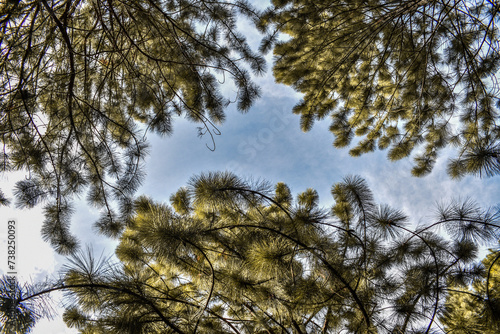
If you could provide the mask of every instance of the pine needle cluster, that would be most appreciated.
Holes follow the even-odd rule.
[[[398,160],[413,155],[415,164],[412,173],[418,177],[427,174],[432,170],[440,150],[446,147],[457,147],[457,155],[448,162],[448,173],[456,178],[469,174],[488,176],[500,174],[500,133],[499,120],[500,92],[497,78],[500,61],[498,17],[498,3],[493,1],[466,1],[414,0],[392,1],[379,0],[325,1],[285,0],[275,2],[261,18],[260,28],[268,34],[261,44],[261,51],[273,50],[275,56],[274,75],[277,81],[286,84],[305,95],[292,111],[301,116],[301,126],[304,131],[310,130],[315,121],[331,116],[331,131],[335,137],[333,145],[337,148],[349,146],[356,135],[361,138],[349,152],[354,157],[378,149],[388,149],[389,160]],[[287,38],[279,39],[279,34],[286,34]]]
[[[113,264],[95,259],[90,253],[73,257],[52,289],[30,293],[37,297],[58,288],[67,292],[64,318],[68,326],[79,329],[81,333],[289,333],[426,333],[445,332],[439,319],[447,326],[462,326],[457,317],[461,310],[455,298],[468,298],[467,286],[472,284],[479,290],[487,276],[489,292],[481,291],[478,295],[488,294],[489,299],[481,299],[485,309],[496,304],[497,287],[495,273],[476,263],[479,243],[494,244],[500,235],[500,215],[498,211],[481,209],[471,201],[457,202],[441,207],[436,217],[427,217],[425,223],[414,229],[403,212],[377,203],[365,180],[356,176],[348,177],[331,187],[335,203],[330,211],[320,208],[318,194],[312,188],[294,197],[283,182],[273,188],[266,182],[247,181],[229,172],[199,174],[170,198],[172,205],[157,203],[144,196],[134,203],[134,214],[121,238],[115,254],[121,262]],[[31,297],[15,299],[4,294],[3,307],[14,301],[18,310],[34,308],[27,304]]]
[[[102,211],[102,216],[96,224],[96,230],[108,235],[118,235],[132,210],[132,195],[143,180],[143,160],[147,152],[146,134],[150,131],[166,136],[172,132],[174,119],[181,116],[200,124],[211,136],[218,131],[216,126],[225,120],[224,109],[233,97],[222,95],[220,84],[228,77],[235,83],[237,93],[236,101],[239,111],[246,112],[259,95],[259,89],[252,81],[246,67],[258,74],[264,72],[264,58],[251,50],[243,35],[236,28],[236,16],[245,16],[255,21],[259,13],[243,1],[218,2],[208,1],[145,0],[113,1],[78,0],[42,1],[2,1],[0,7],[0,138],[3,148],[0,158],[0,172],[25,170],[28,178],[16,184],[15,195],[18,207],[32,207],[42,202],[45,207],[44,237],[60,252],[67,253],[76,249],[77,241],[69,232],[71,202],[75,196],[85,196],[88,202]],[[0,206],[9,203],[0,191]]]

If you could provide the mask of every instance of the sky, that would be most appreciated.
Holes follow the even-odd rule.
[[[431,174],[425,177],[417,178],[411,176],[412,163],[410,159],[390,163],[386,158],[386,151],[370,153],[358,158],[350,157],[347,149],[336,149],[332,146],[333,136],[328,130],[330,120],[318,121],[310,132],[304,133],[300,130],[299,117],[291,112],[293,106],[299,101],[301,96],[288,87],[274,83],[271,70],[272,56],[268,55],[268,70],[265,76],[254,78],[262,89],[262,96],[246,114],[239,113],[233,104],[228,107],[224,124],[218,126],[221,134],[215,137],[215,151],[209,149],[213,144],[209,136],[197,137],[197,125],[180,118],[174,121],[174,132],[171,136],[162,138],[149,133],[150,153],[145,166],[147,176],[137,195],[145,194],[158,201],[168,202],[170,195],[186,184],[192,176],[209,171],[232,171],[241,176],[258,180],[266,180],[272,183],[285,182],[295,195],[309,188],[316,189],[320,197],[320,204],[325,207],[332,207],[333,201],[330,192],[332,185],[348,175],[359,175],[366,179],[378,203],[385,204],[404,211],[414,224],[427,222],[435,212],[437,203],[445,203],[455,199],[473,198],[484,207],[500,206],[500,176],[482,179],[470,176],[458,181],[450,179],[446,174],[446,159],[452,152],[443,152]],[[0,207],[0,275],[6,272],[7,220],[12,218],[17,221],[17,266],[18,278],[22,281],[38,281],[54,276],[66,261],[64,257],[57,255],[41,237],[40,232],[43,220],[42,207],[26,210],[11,208]],[[72,232],[79,237],[81,244],[91,246],[97,254],[112,254],[117,242],[93,232],[92,225],[100,215],[83,201],[78,201],[71,228]],[[33,334],[59,334],[76,332],[65,327],[60,314],[53,321],[41,320],[34,329]],[[22,172],[0,176],[0,189],[12,199],[13,183],[27,176]],[[251,43],[256,46],[260,37],[246,26],[246,31]],[[234,96],[236,90],[230,84],[224,87],[225,93]],[[56,309],[60,306],[58,295],[52,298]]]

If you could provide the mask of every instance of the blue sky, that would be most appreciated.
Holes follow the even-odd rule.
[[[300,131],[299,116],[291,114],[291,109],[300,98],[290,87],[274,84],[269,62],[267,75],[256,79],[262,89],[262,96],[247,114],[236,112],[234,105],[228,106],[226,122],[218,127],[222,134],[215,137],[216,150],[211,152],[205,145],[212,146],[210,136],[197,137],[197,125],[181,119],[175,119],[173,136],[161,138],[153,134],[148,135],[151,153],[146,162],[147,177],[137,194],[145,194],[159,201],[166,201],[180,187],[185,185],[191,176],[207,171],[230,170],[242,176],[268,180],[273,183],[282,181],[288,184],[295,195],[311,187],[318,191],[321,204],[326,207],[334,204],[330,192],[331,186],[347,175],[354,174],[364,177],[374,193],[377,202],[387,204],[405,211],[414,223],[423,222],[433,214],[437,202],[447,202],[454,198],[472,198],[485,207],[500,206],[500,177],[483,179],[467,177],[459,181],[452,180],[445,174],[446,158],[451,152],[443,152],[432,173],[424,178],[411,177],[411,160],[405,159],[392,164],[386,158],[386,152],[376,152],[357,158],[350,157],[347,149],[340,150],[332,147],[333,137],[328,131],[329,119],[317,123],[309,133]],[[39,280],[54,274],[64,262],[64,258],[55,254],[47,243],[41,241],[40,230],[43,219],[40,207],[30,210],[1,207],[0,212],[1,219],[14,218],[19,222],[18,237],[18,266],[19,278],[27,280]],[[71,229],[80,239],[83,245],[89,244],[98,252],[112,253],[117,242],[95,234],[91,226],[99,214],[83,202],[78,202]],[[77,333],[67,329],[59,318],[51,322],[43,321],[34,329],[34,334],[51,333]],[[0,188],[12,199],[12,184],[18,179],[24,177],[23,173],[0,176]],[[3,226],[0,231],[0,274],[4,274],[7,229]],[[234,88],[228,84],[223,90],[234,97]],[[251,32],[249,36],[254,45],[258,40],[259,36]]]

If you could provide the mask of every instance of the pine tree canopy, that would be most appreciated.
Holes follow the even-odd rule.
[[[116,253],[120,263],[111,264],[88,255],[75,255],[61,274],[61,280],[44,286],[21,286],[8,290],[7,283],[0,287],[2,299],[0,320],[5,330],[30,325],[47,312],[46,295],[53,290],[66,290],[65,323],[83,333],[237,333],[445,333],[439,318],[446,319],[453,304],[445,301],[469,285],[482,283],[488,266],[475,263],[479,245],[497,242],[500,235],[500,211],[482,209],[469,200],[439,207],[435,217],[426,217],[416,228],[401,211],[376,203],[367,183],[361,177],[351,176],[331,187],[335,203],[330,211],[320,208],[317,192],[310,188],[294,197],[283,182],[273,188],[267,182],[250,182],[228,172],[203,174],[193,177],[188,185],[171,196],[171,205],[157,203],[145,197],[138,198],[134,206],[134,215],[121,237]],[[490,275],[490,297],[496,294],[496,276]]]
[[[498,22],[500,4],[496,1],[478,1],[406,0],[396,1],[374,0],[324,1],[292,0],[274,0],[273,5],[263,17],[259,25],[269,33],[260,47],[265,51],[274,47],[275,60],[274,74],[277,81],[289,85],[304,94],[303,100],[294,107],[294,113],[301,115],[301,126],[304,131],[310,130],[315,121],[330,116],[332,120],[330,131],[335,135],[334,147],[348,147],[355,136],[361,137],[350,150],[352,157],[379,149],[388,149],[389,160],[398,160],[413,154],[415,164],[412,173],[418,177],[431,171],[441,148],[454,146],[458,148],[456,156],[448,162],[448,172],[453,178],[468,174],[491,176],[500,173],[500,126],[499,122],[500,90],[497,79],[500,62],[500,52]],[[286,34],[284,38],[278,39],[280,33]]]
[[[482,279],[474,282],[471,287],[457,284],[455,289],[450,289],[445,306],[445,310],[440,320],[448,333],[465,334],[495,334],[500,332],[500,251],[496,251],[490,250],[490,253],[483,261]]]
[[[50,0],[10,1],[0,3],[0,137],[3,148],[0,158],[0,172],[27,170],[28,178],[17,183],[15,193],[18,207],[31,207],[44,202],[46,219],[42,234],[59,252],[66,253],[74,249],[78,241],[68,231],[72,209],[71,200],[75,195],[86,196],[89,203],[102,210],[102,216],[96,224],[96,229],[108,235],[117,235],[132,207],[132,195],[142,180],[142,162],[147,149],[145,135],[149,130],[164,136],[171,133],[174,116],[182,116],[201,124],[201,133],[218,131],[215,126],[224,120],[224,109],[235,96],[223,96],[219,86],[229,77],[235,84],[237,108],[246,112],[259,94],[257,86],[251,82],[247,67],[255,73],[264,72],[264,59],[251,51],[243,35],[236,30],[236,16],[241,15],[255,21],[259,14],[245,1],[228,1],[224,2],[181,0]],[[0,191],[0,206],[9,202]]]

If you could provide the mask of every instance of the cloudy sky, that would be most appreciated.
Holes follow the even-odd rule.
[[[411,177],[411,160],[406,159],[395,163],[387,161],[385,152],[376,152],[357,158],[350,157],[347,150],[333,149],[333,136],[328,132],[329,121],[318,122],[309,133],[300,132],[299,116],[291,114],[291,109],[301,97],[291,89],[274,83],[269,67],[267,75],[255,79],[262,86],[262,96],[247,114],[238,113],[232,104],[227,110],[227,121],[218,128],[222,134],[214,137],[216,148],[213,152],[206,147],[214,145],[209,136],[197,137],[197,125],[181,119],[175,120],[173,136],[160,138],[152,134],[147,135],[151,145],[151,152],[146,165],[147,176],[137,195],[145,194],[159,201],[166,201],[180,187],[185,185],[191,176],[207,171],[217,171],[230,170],[242,176],[257,179],[264,179],[274,183],[282,181],[288,184],[295,195],[311,187],[318,191],[322,205],[326,207],[334,204],[330,192],[331,186],[347,175],[360,175],[368,181],[377,201],[404,210],[415,223],[425,223],[427,218],[431,217],[438,202],[447,202],[453,199],[470,197],[485,207],[500,206],[500,177],[484,179],[467,177],[459,181],[451,180],[445,173],[447,151],[443,153],[432,173],[424,178]],[[21,281],[37,281],[53,276],[66,260],[57,254],[39,237],[43,218],[39,207],[29,210],[0,207],[0,275],[6,272],[6,262],[7,219],[14,218],[18,223],[17,272]],[[90,244],[97,253],[111,254],[117,242],[95,234],[92,229],[92,224],[99,215],[83,202],[78,202],[72,225],[72,232],[80,238],[82,245]],[[52,321],[41,321],[34,330],[34,334],[46,334],[77,333],[66,328],[59,317]],[[11,199],[13,183],[26,175],[21,173],[0,176],[0,187]],[[225,92],[234,96],[234,89],[227,85]],[[255,43],[260,37],[252,32],[249,36]],[[53,300],[56,306],[58,299],[56,295]]]

